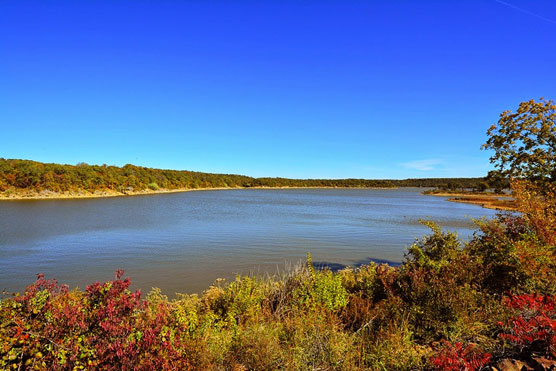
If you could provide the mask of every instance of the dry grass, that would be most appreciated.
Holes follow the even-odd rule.
[[[476,196],[466,195],[467,196],[449,198],[448,201],[455,202],[474,204],[479,205],[485,208],[499,210],[513,211],[517,210],[517,205],[515,200],[506,198],[501,198],[498,196],[488,196],[480,195]]]

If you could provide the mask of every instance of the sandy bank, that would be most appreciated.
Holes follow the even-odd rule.
[[[30,191],[24,192],[0,193],[0,201],[36,200],[57,199],[73,199],[96,198],[119,197],[142,195],[148,195],[183,192],[200,191],[231,190],[235,190],[240,189],[244,190],[253,189],[266,189],[270,190],[275,189],[398,189],[396,188],[368,187],[216,187],[214,188],[193,188],[148,190],[134,191],[127,191],[124,193],[117,191],[109,190],[90,192],[83,191],[63,192],[43,191],[39,193]]]
[[[426,195],[448,197],[447,201],[465,203],[480,205],[485,208],[497,210],[515,211],[516,209],[515,201],[510,196],[493,194],[488,194],[450,193],[426,193]]]
[[[515,203],[514,199],[508,199],[507,197],[502,199],[494,197],[476,196],[478,197],[467,196],[463,197],[448,198],[448,201],[455,202],[474,204],[479,205],[485,208],[497,210],[515,211],[517,209]]]
[[[35,192],[19,192],[8,194],[0,194],[0,200],[33,200],[56,199],[70,199],[93,198],[122,197],[140,195],[145,195],[182,192],[195,191],[215,190],[234,189],[244,189],[242,188],[205,188],[191,189],[167,189],[132,191],[122,192],[109,190],[90,192],[83,191],[63,192],[43,191],[39,193]]]

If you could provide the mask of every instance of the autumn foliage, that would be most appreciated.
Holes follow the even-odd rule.
[[[525,351],[532,352],[556,358],[556,296],[548,295],[525,294],[517,296],[511,295],[504,299],[504,304],[508,307],[512,309],[512,317],[499,325],[504,328],[504,332],[499,335],[501,339],[508,341],[514,348],[517,352],[522,353]]]
[[[488,364],[492,356],[477,349],[477,347],[473,344],[469,344],[465,346],[460,342],[453,344],[446,342],[443,348],[432,358],[432,363],[436,369],[449,371],[472,370],[479,370]]]
[[[4,342],[3,359],[0,363],[5,367],[9,365],[25,366],[36,369],[71,369],[94,368],[106,370],[139,369],[173,369],[177,365],[182,369],[187,369],[189,364],[180,340],[180,327],[170,329],[167,325],[170,320],[168,302],[160,302],[150,308],[147,304],[155,304],[140,300],[140,291],[130,292],[128,288],[130,284],[129,278],[122,279],[123,271],[117,271],[115,280],[102,284],[98,283],[88,286],[85,292],[77,291],[68,291],[67,287],[60,285],[54,280],[47,280],[40,274],[37,279],[23,294],[3,303],[2,310],[2,318],[7,319],[0,333]]]

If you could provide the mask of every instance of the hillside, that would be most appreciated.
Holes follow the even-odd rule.
[[[316,179],[260,178],[231,174],[217,174],[180,170],[169,170],[149,168],[128,164],[122,167],[103,165],[91,165],[83,163],[75,165],[67,165],[16,159],[0,159],[0,194],[5,197],[21,195],[31,196],[35,194],[75,194],[79,193],[104,195],[117,194],[129,194],[145,192],[196,189],[221,188],[278,187],[347,187],[351,188],[431,187],[436,187],[451,184],[467,188],[476,188],[480,182],[484,182],[484,178],[434,178],[395,180],[367,179]]]

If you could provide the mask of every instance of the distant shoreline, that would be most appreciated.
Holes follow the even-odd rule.
[[[82,199],[101,198],[120,197],[177,193],[196,191],[238,190],[261,189],[275,190],[276,189],[382,189],[387,190],[400,188],[398,187],[327,187],[323,186],[319,187],[289,187],[285,186],[279,187],[269,187],[257,186],[255,187],[224,187],[202,188],[194,188],[147,190],[122,192],[111,190],[97,191],[93,193],[81,191],[66,192],[62,193],[50,191],[42,191],[41,193],[31,192],[24,193],[20,192],[8,195],[4,194],[0,194],[0,201],[43,200],[70,199]]]

